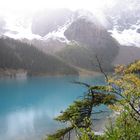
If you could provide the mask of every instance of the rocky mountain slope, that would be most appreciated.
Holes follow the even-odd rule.
[[[135,47],[133,49],[133,57],[129,56],[130,47],[123,47],[123,45],[119,44],[116,39],[114,39],[113,35],[106,30],[108,29],[104,27],[100,22],[91,12],[82,10],[79,10],[75,12],[69,12],[69,14],[68,15],[66,11],[65,17],[64,15],[57,11],[59,14],[59,19],[57,24],[53,24],[53,20],[50,20],[44,16],[43,17],[43,21],[38,21],[43,23],[44,20],[49,23],[47,24],[51,24],[51,28],[50,29],[48,25],[45,25],[41,26],[44,32],[44,36],[42,41],[37,40],[33,40],[32,43],[46,53],[50,53],[54,55],[58,56],[67,63],[82,68],[90,70],[100,70],[97,68],[97,64],[96,57],[94,56],[98,56],[103,66],[104,70],[108,71],[112,70],[113,66],[120,63],[124,62],[126,65],[136,59],[140,59],[140,55],[138,55],[138,53],[140,49]],[[125,23],[126,19],[121,25],[118,20],[117,24],[121,26],[122,28]],[[34,23],[34,27],[36,25],[37,29],[41,25]],[[57,15],[53,15],[53,19],[58,19]],[[113,19],[112,21],[112,27],[115,27],[114,23]],[[49,33],[49,36],[52,33],[52,36],[49,38],[47,38]],[[64,27],[64,26],[67,27],[63,30],[59,30]],[[36,32],[36,34],[41,35],[40,32]],[[61,34],[62,38],[58,35]],[[48,15],[52,15],[49,12]],[[52,32],[52,27],[54,29]],[[67,9],[63,10],[64,11]],[[64,22],[59,22],[62,21]]]
[[[114,65],[123,64],[129,64],[130,62],[134,62],[135,60],[140,59],[140,48],[136,47],[126,46],[121,46],[119,50],[119,52],[113,63]]]

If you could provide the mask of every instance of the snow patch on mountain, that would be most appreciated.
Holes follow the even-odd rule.
[[[139,19],[138,12],[134,12],[134,14],[130,14],[128,17],[131,19],[132,17],[132,20],[128,20],[130,22],[125,22],[127,21],[127,18],[125,19],[122,13],[124,12],[122,11],[116,10],[117,12],[117,14],[113,14],[113,12],[111,12],[110,17],[111,23],[109,23],[109,22],[106,16],[100,11],[90,11],[82,9],[78,10],[76,10],[71,16],[73,17],[69,17],[69,19],[65,24],[60,26],[55,30],[42,37],[40,35],[34,34],[33,34],[31,29],[32,25],[32,21],[33,15],[23,15],[16,13],[18,14],[9,14],[9,13],[5,15],[5,19],[6,25],[5,25],[3,30],[6,31],[2,34],[11,38],[18,39],[23,39],[25,38],[29,40],[35,39],[48,41],[54,39],[52,40],[57,40],[63,43],[69,43],[70,41],[65,37],[64,33],[73,22],[79,18],[83,18],[87,20],[88,21],[92,22],[97,25],[102,25],[105,27],[110,26],[109,24],[113,23],[112,24],[112,28],[108,31],[112,33],[111,34],[120,44],[130,46],[135,46],[140,47],[140,20],[136,20],[138,19]],[[124,15],[126,15],[127,11],[126,10],[131,8],[126,8],[125,11],[126,11]],[[129,25],[125,26],[123,26],[127,23]],[[133,4],[131,9],[134,8]],[[121,28],[123,30],[118,30]],[[138,22],[136,24],[135,20],[136,21]],[[110,28],[105,28],[108,29]]]
[[[111,31],[112,35],[113,38],[114,36],[115,40],[116,38],[118,42],[122,45],[133,46],[140,47],[140,34],[135,32],[135,31],[131,29],[125,30],[121,32],[120,32],[115,29],[116,30]]]
[[[51,39],[60,41],[61,42],[69,43],[69,41],[64,35],[64,33],[72,22],[73,22],[73,19],[72,18],[67,21],[63,26],[58,27],[58,29],[51,32],[46,35],[47,36],[41,37],[40,35],[34,34],[33,34],[31,29],[32,25],[32,16],[28,17],[29,16],[15,15],[11,14],[11,17],[10,15],[6,16],[5,17],[6,26],[5,27],[5,33],[2,35],[5,36],[16,39],[25,39],[23,38],[30,40],[36,39],[39,40],[44,40],[46,41]]]
[[[107,18],[110,22],[112,26],[111,25],[111,29],[109,29],[112,34],[112,35],[120,44],[129,46],[133,46],[140,47],[140,12],[140,0],[117,0],[115,5],[112,8],[106,9],[104,11]]]
[[[137,25],[130,25],[132,26],[128,29],[125,29],[122,31],[117,30],[117,28],[113,28],[115,29],[108,31],[112,33],[111,35],[122,45],[131,46],[140,47],[140,33],[138,31],[140,28],[140,24],[135,24]]]
[[[49,33],[45,36],[40,39],[43,40],[47,40],[51,39],[60,41],[61,42],[69,43],[70,41],[65,37],[64,33],[71,24],[73,21],[71,20],[67,21],[63,26],[60,27],[59,26],[57,30]]]
[[[8,37],[16,39],[21,39],[26,38],[30,40],[31,40],[35,38],[37,39],[42,38],[38,35],[36,35],[32,33],[31,28],[31,19],[32,21],[31,17],[27,17],[22,15],[14,15],[13,14],[5,16],[5,21],[6,23],[4,36],[8,36]]]
[[[19,39],[24,39],[25,38],[30,40],[34,39],[38,39],[42,38],[38,35],[32,34],[32,32],[30,30],[26,29],[19,28],[21,29],[17,31],[13,30],[15,31],[8,31],[3,35],[10,37],[10,38]]]

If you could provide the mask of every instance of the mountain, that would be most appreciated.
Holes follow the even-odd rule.
[[[108,32],[107,28],[101,24],[97,17],[92,13],[88,11],[84,10],[77,10],[77,11],[70,14],[66,14],[64,17],[64,13],[61,11],[66,11],[64,9],[59,11],[60,10],[56,9],[60,16],[54,15],[56,14],[53,15],[53,19],[57,20],[57,22],[58,26],[54,25],[52,20],[50,20],[51,14],[47,12],[47,16],[45,16],[41,13],[37,15],[39,15],[44,18],[38,21],[42,23],[44,21],[48,23],[41,26],[40,25],[40,24],[33,23],[37,28],[41,27],[44,32],[44,35],[42,40],[33,40],[32,42],[36,47],[41,49],[43,52],[52,54],[58,56],[67,63],[82,68],[90,70],[94,70],[98,71],[99,69],[97,67],[97,62],[95,56],[98,56],[102,64],[105,71],[111,71],[116,63],[123,61],[124,58],[126,64],[131,62],[135,59],[130,59],[129,60],[128,55],[123,55],[121,54],[121,50],[126,52],[130,52],[128,48],[124,48],[123,45],[120,45],[112,34]],[[112,22],[112,27],[116,27],[113,23],[114,22],[113,17],[106,20],[111,19]],[[138,55],[134,55],[134,58],[137,59],[140,57]],[[138,52],[139,48],[135,49],[135,47],[133,52]],[[54,27],[53,28],[49,28],[48,24],[49,24]],[[42,35],[40,32],[36,32],[37,34]],[[63,30],[59,30],[63,28],[65,29]],[[67,24],[68,20],[70,22]],[[61,33],[62,39],[60,36]],[[59,16],[59,20],[57,19]],[[53,12],[55,13],[56,11]],[[59,21],[64,21],[62,22]],[[58,23],[60,22],[61,24]],[[49,38],[47,37],[50,36]],[[119,57],[119,62],[118,60]]]
[[[140,28],[140,7],[139,0],[118,0],[114,2],[115,4],[111,7],[107,9],[104,10],[104,14],[110,26],[108,26],[107,30],[111,30],[109,31],[111,32],[113,37],[116,38],[118,42],[122,45],[133,46],[140,47],[140,36],[139,32]]]
[[[72,45],[67,45],[66,47],[59,51],[55,53],[58,56],[63,60],[66,60],[64,61],[72,65],[85,69],[89,70],[93,70],[93,61],[96,61],[93,59],[95,59],[92,52],[89,52],[91,51],[87,49],[78,45],[79,44],[70,44]]]
[[[47,54],[49,53],[50,54],[55,54],[55,52],[59,51],[64,48],[66,47],[67,43],[66,42],[62,42],[56,39],[50,38],[51,39],[44,40],[40,40],[34,39],[30,41],[28,41],[26,40],[25,42],[31,43],[37,48]]]
[[[34,17],[33,16],[32,25],[32,33],[37,34],[41,36],[44,36],[53,31],[57,30],[59,26],[60,27],[63,26],[65,23],[69,21],[73,13],[73,12],[67,9],[57,9],[55,10],[45,10],[41,12],[36,13]]]
[[[96,58],[97,55],[101,63],[104,70],[107,71],[112,71],[114,66],[115,65],[123,62],[126,64],[130,63],[134,60],[139,59],[139,48],[133,47],[137,44],[140,44],[138,38],[129,33],[133,31],[139,35],[138,24],[135,30],[132,29],[133,25],[138,21],[137,13],[134,17],[129,15],[131,17],[135,18],[134,23],[131,23],[131,26],[126,25],[127,21],[129,22],[131,18],[128,20],[126,15],[129,8],[127,8],[124,10],[116,11],[117,14],[113,13],[113,9],[109,9],[108,11],[105,11],[106,15],[105,17],[107,22],[109,26],[104,26],[102,22],[91,12],[84,10],[71,11],[67,9],[46,10],[35,14],[32,19],[31,28],[27,27],[28,32],[24,32],[26,36],[29,32],[32,37],[32,39],[25,36],[25,38],[20,38],[21,47],[23,42],[32,49],[39,52],[40,60],[36,60],[36,57],[28,54],[28,57],[32,56],[36,63],[34,67],[40,66],[41,71],[40,69],[39,73],[45,72],[51,73],[51,69],[47,68],[43,65],[53,67],[52,73],[68,73],[77,73],[81,69],[91,71],[99,71],[99,70]],[[61,71],[58,67],[57,63],[62,64],[66,69]],[[20,66],[17,68],[22,67],[30,71],[31,67],[29,68],[21,66],[21,64],[21,62],[17,62],[18,66],[20,63]],[[17,55],[17,46],[12,53],[16,58],[15,51]],[[16,61],[26,55],[24,54],[16,59]],[[123,11],[125,11],[125,17],[123,20]],[[131,48],[121,44],[131,45]],[[137,38],[137,43],[132,41],[134,37],[135,41]],[[41,59],[43,60],[45,64],[40,63]],[[46,61],[47,57],[51,58],[47,62]],[[113,8],[119,9],[119,5]],[[29,48],[25,47],[29,53]],[[70,68],[69,72],[66,67]],[[13,43],[11,41],[8,46]],[[19,36],[20,30],[18,34],[15,35]],[[30,59],[29,61],[31,64],[32,62]],[[53,63],[50,62],[54,59]],[[133,51],[133,54],[129,53]],[[19,23],[24,23],[23,21]],[[128,34],[130,35],[128,39]],[[33,73],[33,70],[30,72]],[[1,25],[5,26],[4,24]]]
[[[118,29],[119,31],[123,31],[123,30],[132,28],[133,25],[140,25],[139,18],[140,20],[140,13],[139,15],[140,9],[140,7],[139,0],[122,0],[124,1],[118,0],[111,8],[105,9],[105,13],[108,18],[109,20],[110,18],[110,23],[112,23],[112,27],[114,28],[114,27]]]
[[[53,75],[63,74],[61,75],[76,74],[77,76],[78,72],[74,67],[73,67],[65,63],[56,57],[49,54],[46,54],[41,51],[38,50],[38,49],[31,45],[26,44],[28,43],[23,43],[20,41],[15,40],[7,38],[1,38],[0,41],[0,68],[3,69],[22,69],[27,70],[29,76],[30,75],[38,75],[42,74]]]
[[[69,58],[72,64],[75,64],[79,66],[82,66],[82,68],[89,68],[93,70],[97,70],[97,68],[95,67],[97,64],[95,56],[98,56],[103,66],[103,67],[106,71],[110,71],[112,68],[112,63],[119,51],[119,48],[120,46],[115,39],[110,36],[110,35],[102,25],[96,23],[91,21],[84,18],[79,18],[73,22],[64,33],[68,40],[73,41],[73,40],[77,42],[81,47],[66,47],[61,51],[59,53],[61,57],[63,57],[64,60],[67,60],[69,56]],[[74,60],[75,58],[75,62]]]
[[[121,46],[119,50],[119,52],[113,63],[115,65],[122,64],[126,64],[126,65],[130,63],[135,61],[136,60],[140,59],[140,48],[136,47],[128,46]]]

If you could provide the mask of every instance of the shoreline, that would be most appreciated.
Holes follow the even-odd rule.
[[[57,73],[39,73],[29,74],[27,70],[21,69],[6,69],[0,68],[0,78],[6,78],[4,77],[11,78],[20,78],[27,77],[25,78],[30,77],[35,77],[33,76],[38,77],[56,77],[71,76],[83,76],[81,77],[88,76],[99,76],[102,74],[99,72],[86,70],[84,69],[78,68],[78,74],[73,74]]]

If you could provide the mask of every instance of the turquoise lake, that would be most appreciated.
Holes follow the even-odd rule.
[[[67,108],[67,106],[71,104],[74,100],[79,99],[85,93],[87,89],[83,86],[71,83],[71,81],[77,81],[86,82],[92,85],[103,84],[105,83],[102,76],[92,77],[64,76],[66,77],[36,77],[20,79],[12,79],[6,78],[0,79],[0,140],[40,140],[47,134],[54,131],[62,126],[60,123],[54,121],[53,118],[60,114],[59,112]],[[105,118],[109,114],[101,114],[97,116],[101,121],[94,123],[100,127],[101,123]],[[107,108],[102,105],[94,110],[106,110]]]

